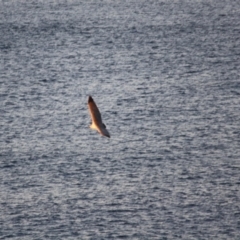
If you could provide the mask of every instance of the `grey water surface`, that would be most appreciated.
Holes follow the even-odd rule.
[[[240,239],[240,43],[240,2],[232,0],[166,1],[112,1],[104,0],[84,1],[72,0],[52,1],[14,0],[0,2],[0,239],[181,239]],[[102,117],[111,135],[110,140],[89,129],[90,119],[87,108],[88,95],[92,95],[102,113]]]

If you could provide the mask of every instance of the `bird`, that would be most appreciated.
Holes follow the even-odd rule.
[[[92,122],[90,126],[89,127],[96,130],[102,135],[106,137],[110,138],[110,135],[107,129],[106,130],[106,126],[102,121],[101,114],[96,104],[91,96],[89,96],[88,99],[88,107],[91,117]]]

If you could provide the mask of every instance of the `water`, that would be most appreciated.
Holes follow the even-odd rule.
[[[240,132],[239,128],[240,116],[240,20],[239,16],[240,6],[238,1],[126,1],[0,1],[0,57],[1,61],[0,80],[0,226],[0,239],[240,239],[240,234],[240,174]],[[101,110],[103,119],[112,136],[110,140],[89,129],[90,119],[87,109],[87,97],[91,94]]]

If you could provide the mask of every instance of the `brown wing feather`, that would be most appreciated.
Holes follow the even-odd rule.
[[[90,113],[92,121],[93,122],[97,125],[97,123],[102,123],[101,115],[99,110],[96,104],[91,96],[89,96],[88,102],[88,106]]]

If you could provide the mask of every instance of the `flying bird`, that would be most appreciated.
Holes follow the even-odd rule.
[[[109,138],[110,138],[110,135],[105,125],[102,121],[101,115],[99,110],[96,104],[91,96],[89,96],[88,101],[88,108],[91,116],[92,124],[91,123],[90,128],[97,130],[100,134]]]

